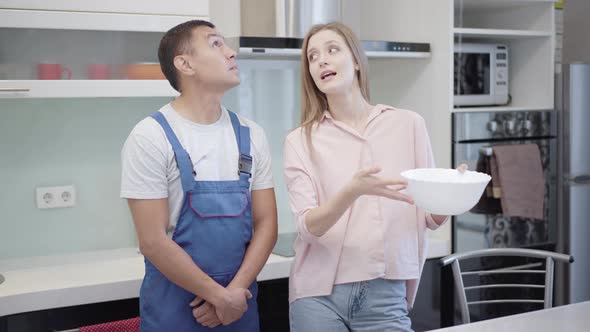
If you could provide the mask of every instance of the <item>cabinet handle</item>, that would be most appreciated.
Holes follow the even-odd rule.
[[[576,176],[569,177],[565,180],[567,181],[571,184],[578,184],[583,185],[590,184],[590,175],[580,175]]]
[[[25,88],[0,88],[0,92],[29,92],[30,90],[31,89]]]

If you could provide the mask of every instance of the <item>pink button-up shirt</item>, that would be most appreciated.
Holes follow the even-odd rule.
[[[407,302],[412,306],[427,250],[426,226],[433,230],[440,226],[429,215],[409,204],[376,196],[360,196],[324,236],[318,237],[308,231],[305,224],[305,217],[308,211],[319,206],[335,194],[361,169],[374,166],[383,168],[377,176],[389,178],[399,178],[402,171],[415,168],[435,167],[429,139],[423,118],[416,113],[383,105],[377,105],[370,112],[367,125],[363,134],[332,118],[329,112],[325,112],[318,126],[312,132],[313,158],[311,155],[303,129],[299,127],[286,137],[284,153],[284,173],[289,193],[290,206],[295,218],[298,235],[294,245],[296,254],[290,275],[290,302],[303,297],[330,295],[334,284],[366,280],[382,277],[388,279],[407,280]]]

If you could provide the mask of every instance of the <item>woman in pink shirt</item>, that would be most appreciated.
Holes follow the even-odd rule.
[[[367,60],[359,40],[347,26],[337,22],[313,27],[306,36],[302,50],[302,71],[303,93],[301,126],[290,133],[285,140],[284,173],[288,189],[291,209],[295,217],[298,235],[294,245],[296,254],[290,277],[290,319],[292,332],[331,331],[412,331],[408,311],[413,302],[426,255],[426,228],[435,229],[447,220],[447,216],[430,215],[415,207],[411,198],[403,193],[407,183],[398,176],[403,170],[435,166],[424,119],[416,113],[384,105],[370,105],[367,72]]]

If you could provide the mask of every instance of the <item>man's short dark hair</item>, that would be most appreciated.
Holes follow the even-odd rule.
[[[193,30],[198,27],[203,26],[215,28],[215,25],[210,22],[202,20],[192,20],[180,24],[172,28],[164,34],[160,42],[158,52],[158,57],[161,69],[163,73],[173,88],[181,93],[181,90],[178,73],[174,65],[174,58],[178,55],[191,52],[190,45]]]

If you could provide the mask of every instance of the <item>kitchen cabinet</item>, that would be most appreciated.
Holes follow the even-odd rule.
[[[58,10],[0,9],[0,98],[55,98],[175,96],[177,92],[172,89],[159,70],[157,55],[157,49],[159,42],[165,31],[182,22],[192,19],[209,19],[205,16],[165,15],[153,15],[122,13],[62,11]]]
[[[86,12],[148,14],[164,15],[197,16],[205,17],[209,16],[209,0],[170,0],[166,1],[152,0],[128,0],[124,1],[116,0],[90,1],[68,0],[54,0],[50,1],[40,0],[2,0],[0,3],[0,8],[39,10],[53,10],[69,12]]]
[[[455,43],[496,43],[506,45],[508,49],[509,67],[508,83],[510,100],[506,105],[486,107],[457,107],[452,110],[456,112],[493,111],[545,110],[554,109],[554,68],[555,36],[554,1],[500,1],[454,0],[454,22],[452,33]]]
[[[441,311],[441,299],[446,290],[442,286],[444,285],[442,281],[442,270],[438,263],[438,259],[429,259],[425,262],[418,290],[413,308],[410,312],[409,316],[412,322],[412,329],[416,332],[427,331],[441,327],[442,320]]]

